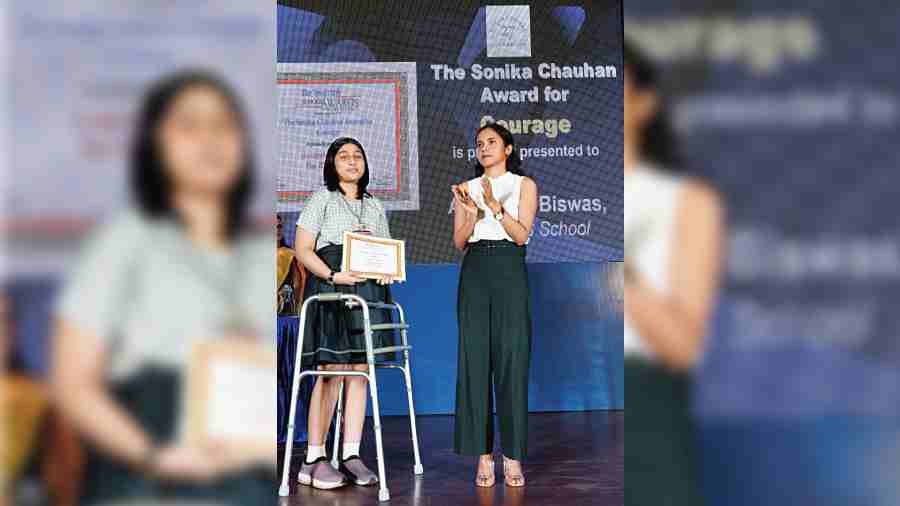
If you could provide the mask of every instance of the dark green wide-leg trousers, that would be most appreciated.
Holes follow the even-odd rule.
[[[480,241],[470,246],[462,262],[458,294],[459,344],[454,447],[457,454],[476,455],[492,453],[494,433],[492,385],[495,392],[503,455],[521,461],[527,454],[528,385],[532,328],[527,272],[525,264],[525,247],[506,241]]]
[[[686,374],[672,373],[658,364],[630,357],[625,360],[625,393],[628,404],[625,416],[625,437],[628,442],[625,451],[625,506],[702,506],[704,502],[699,485],[698,466],[693,422],[690,413],[690,379]]]

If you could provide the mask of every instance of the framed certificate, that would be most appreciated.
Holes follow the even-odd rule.
[[[187,443],[200,445],[210,442],[222,442],[245,449],[249,453],[265,455],[273,451],[277,425],[276,368],[276,351],[269,347],[250,341],[239,340],[235,338],[196,345],[191,356],[186,384],[183,435]]]
[[[342,271],[351,271],[362,277],[376,279],[388,274],[398,281],[406,281],[405,258],[405,244],[403,240],[388,239],[350,232],[344,232],[343,239],[343,252]]]

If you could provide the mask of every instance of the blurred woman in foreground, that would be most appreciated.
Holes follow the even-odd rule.
[[[273,319],[271,240],[248,240],[244,226],[252,184],[253,170],[249,127],[234,91],[216,77],[202,72],[185,71],[162,80],[149,90],[139,114],[130,162],[137,205],[93,234],[57,305],[52,379],[58,403],[91,444],[93,451],[86,474],[84,504],[135,498],[215,500],[227,504],[263,504],[273,496],[274,434],[272,452],[266,455],[225,444],[187,446],[179,442],[181,386],[190,353],[196,344],[224,338],[249,340],[272,335],[267,329]]]
[[[625,51],[624,140],[625,202],[625,386],[628,405],[626,417],[626,505],[696,505],[702,503],[696,476],[695,445],[689,412],[689,374],[700,358],[708,321],[713,309],[719,282],[723,212],[718,194],[706,184],[676,173],[678,162],[653,67],[626,42]]]

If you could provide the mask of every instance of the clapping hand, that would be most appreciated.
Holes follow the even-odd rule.
[[[456,185],[452,185],[451,190],[454,196],[454,200],[462,206],[465,211],[474,215],[477,215],[478,211],[477,207],[471,197],[468,190],[468,185],[465,183]]]
[[[501,206],[494,196],[492,191],[492,187],[489,180],[485,175],[481,179],[481,183],[483,190],[484,203],[488,207],[495,213],[499,212]]]

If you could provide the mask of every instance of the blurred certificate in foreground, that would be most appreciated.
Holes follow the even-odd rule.
[[[370,235],[345,232],[343,238],[343,254],[342,271],[351,271],[362,277],[376,279],[388,274],[398,281],[405,281],[405,252],[404,241],[370,236]]]
[[[188,372],[186,408],[186,434],[188,442],[200,445],[212,442],[221,442],[244,448],[250,453],[264,453],[273,451],[277,421],[276,376],[276,354],[273,349],[254,342],[231,339],[197,345],[194,351]]]

